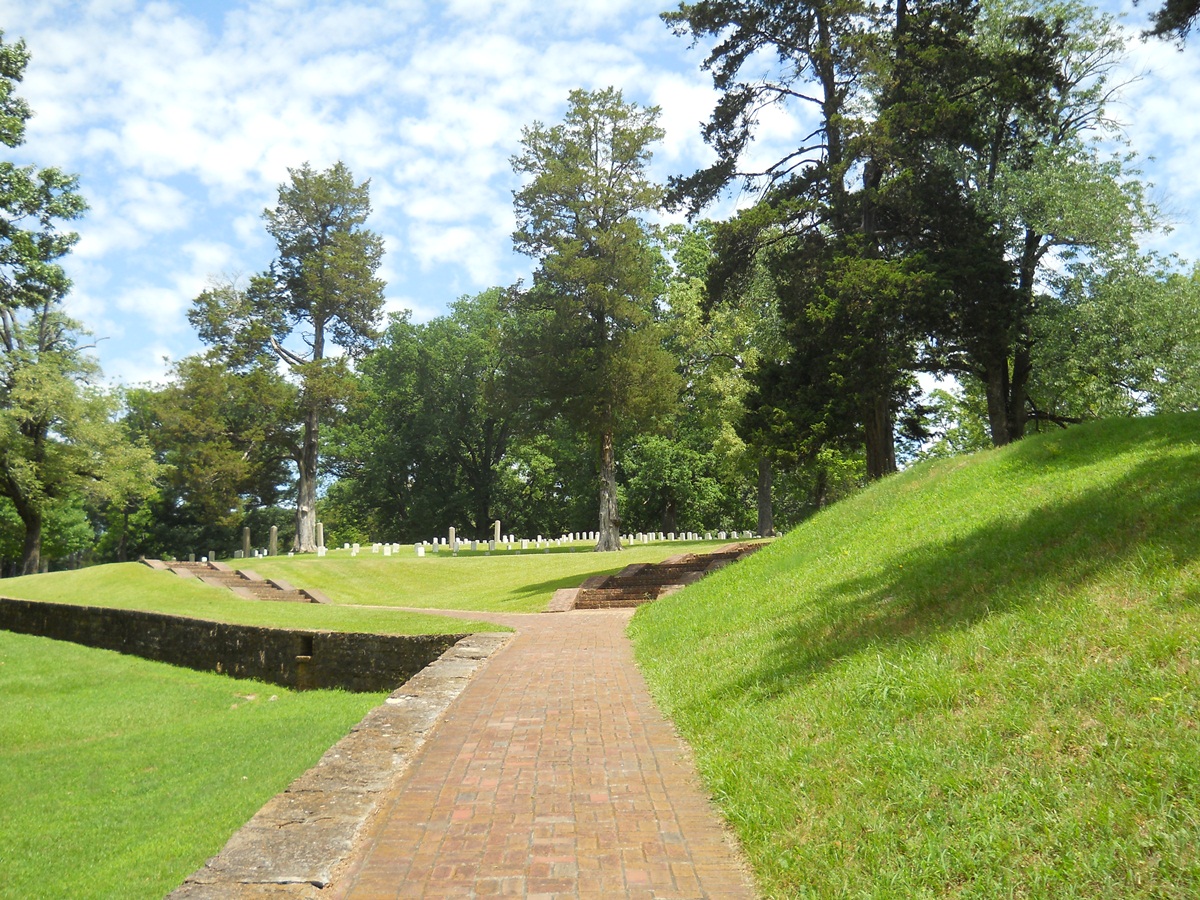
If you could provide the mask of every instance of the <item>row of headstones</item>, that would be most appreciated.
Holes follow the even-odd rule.
[[[497,535],[485,544],[479,541],[460,541],[455,537],[455,528],[450,528],[448,537],[413,543],[413,547],[417,557],[424,557],[430,548],[437,552],[448,550],[455,555],[461,549],[469,549],[474,552],[486,548],[485,552],[493,552],[502,546],[508,551],[519,550],[540,549],[547,553],[552,546],[559,547],[580,542],[593,542],[598,540],[598,532],[572,532],[552,540],[537,534],[536,539],[518,539],[511,535]],[[621,535],[622,542],[628,545],[637,543],[647,544],[653,541],[710,541],[715,538],[712,532],[705,532],[702,537],[698,532],[674,533],[657,532]],[[716,533],[715,539],[722,541],[753,537],[752,532],[729,532],[721,531]],[[399,551],[399,545],[377,545],[372,546],[372,552],[378,552],[381,546],[386,557]],[[360,545],[346,545],[356,556]]]
[[[507,550],[528,550],[532,542],[535,548],[548,552],[551,546],[561,546],[584,541],[593,542],[598,540],[598,532],[580,532],[564,533],[560,538],[550,539],[538,534],[535,539],[518,539],[511,535],[501,535],[501,524],[498,519],[493,525],[493,539],[486,543],[486,552],[494,552],[503,544]],[[416,556],[425,557],[427,549],[448,550],[454,554],[469,548],[473,552],[478,552],[483,542],[474,540],[461,542],[456,536],[456,528],[449,527],[448,537],[413,543]],[[268,547],[260,550],[251,548],[251,536],[249,527],[243,527],[243,547],[234,554],[235,559],[261,558],[278,555],[278,526],[271,525]],[[624,544],[647,544],[652,541],[700,541],[700,533],[653,532],[621,535]],[[376,543],[371,546],[371,553],[387,556],[400,553],[400,543]],[[325,545],[323,523],[317,522],[316,527],[317,557],[325,557],[327,550]],[[716,540],[739,540],[739,531],[720,531],[716,533]],[[361,551],[361,543],[343,543],[343,549],[351,551],[351,556],[357,556]],[[201,557],[204,562],[217,559],[216,551],[210,551],[209,557]],[[702,539],[707,541],[715,539],[712,532],[705,532]],[[754,537],[753,532],[745,531],[740,536],[747,538]],[[195,553],[190,553],[188,561],[195,562]],[[289,551],[287,557],[293,557],[294,553]]]

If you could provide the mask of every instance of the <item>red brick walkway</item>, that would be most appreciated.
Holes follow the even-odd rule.
[[[484,668],[452,707],[383,808],[367,842],[347,874],[327,892],[337,898],[456,897],[751,898],[754,894],[700,785],[685,748],[650,699],[624,633],[630,610],[494,618],[517,628],[519,635]]]

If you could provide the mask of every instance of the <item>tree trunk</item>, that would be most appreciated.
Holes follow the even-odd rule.
[[[297,530],[294,545],[299,552],[315,552],[317,548],[316,541],[316,491],[319,437],[319,423],[318,412],[314,407],[306,411],[301,457],[299,464],[297,519]]]
[[[661,521],[662,531],[665,533],[673,533],[677,531],[677,504],[674,497],[666,501]]]
[[[1008,433],[1011,441],[1019,440],[1024,437],[1028,417],[1027,402],[1027,389],[1032,370],[1032,362],[1028,348],[1020,347],[1014,352],[1012,379],[1009,387],[1008,408]]]
[[[1009,420],[1009,392],[1007,359],[1002,358],[999,363],[994,362],[986,367],[984,375],[990,434],[994,446],[999,447],[1008,444],[1011,439]]]
[[[40,553],[43,521],[41,511],[33,506],[22,504],[16,508],[25,528],[22,560],[20,574],[25,575],[38,574],[40,567]]]
[[[615,454],[613,433],[610,427],[601,435],[599,534],[596,552],[621,551],[619,528],[620,522],[618,511],[615,469]]]
[[[894,425],[887,396],[877,396],[870,402],[865,414],[865,441],[867,469],[867,475],[870,480],[877,480],[897,471],[894,442]]]
[[[813,494],[813,505],[818,511],[823,509],[827,506],[828,500],[828,473],[825,467],[822,465],[817,467],[815,476]]]
[[[768,456],[761,455],[758,462],[757,503],[757,533],[764,537],[771,537],[775,535],[773,523],[772,489],[773,485],[773,470],[772,463]]]
[[[116,550],[116,556],[117,562],[127,562],[127,541],[130,515],[128,509],[124,509],[122,513],[122,528],[121,533]]]

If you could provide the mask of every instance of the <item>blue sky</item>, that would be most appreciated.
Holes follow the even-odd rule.
[[[307,161],[321,169],[342,158],[359,179],[371,178],[374,229],[385,237],[388,309],[410,308],[418,321],[437,315],[455,298],[528,276],[530,264],[511,252],[511,191],[518,185],[509,164],[525,124],[560,120],[570,89],[617,86],[633,101],[661,106],[666,139],[654,158],[657,177],[690,172],[709,158],[698,132],[715,99],[695,51],[657,19],[668,3],[642,0],[419,0],[183,2],[132,0],[0,0],[0,25],[9,41],[23,36],[33,55],[21,92],[37,113],[17,158],[78,173],[92,211],[78,225],[81,241],[66,265],[75,285],[67,307],[99,339],[96,351],[108,379],[130,384],[162,378],[165,356],[176,360],[199,346],[184,317],[190,301],[213,277],[250,275],[267,267],[274,251],[260,216],[291,168]],[[1176,230],[1152,241],[1154,248],[1200,259],[1200,39],[1183,51],[1134,39],[1128,72],[1141,75],[1114,109],[1143,164]],[[801,125],[778,114],[763,121],[764,155],[800,135]],[[1146,11],[1134,9],[1128,20],[1131,35],[1143,27]]]

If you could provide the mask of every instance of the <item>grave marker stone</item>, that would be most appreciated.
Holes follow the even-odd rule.
[[[249,558],[251,547],[251,536],[249,527],[243,527],[242,534],[242,554],[243,558]]]
[[[278,526],[272,525],[269,530],[268,552],[269,556],[274,556],[278,555]]]

